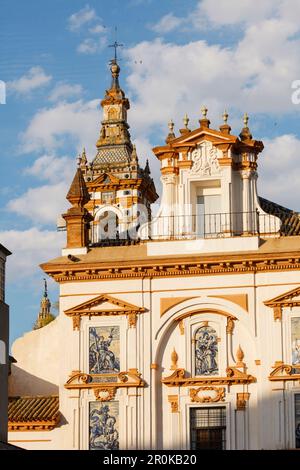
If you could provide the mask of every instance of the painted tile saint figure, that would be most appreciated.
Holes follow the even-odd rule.
[[[90,402],[90,415],[89,419],[90,433],[90,450],[115,450],[119,449],[118,415],[119,411],[117,402],[104,403],[98,402]]]
[[[119,347],[119,327],[91,327],[89,330],[89,369],[91,374],[115,374],[120,372],[119,355],[120,354]]]
[[[195,375],[218,375],[218,353],[217,334],[215,330],[211,327],[207,326],[208,327],[201,327],[196,331],[195,336]]]

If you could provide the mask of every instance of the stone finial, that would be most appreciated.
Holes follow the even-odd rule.
[[[209,128],[210,122],[208,118],[207,119],[207,114],[208,110],[206,106],[203,105],[201,109],[202,117],[199,121],[199,123],[201,128]]]
[[[138,159],[137,155],[136,146],[137,145],[133,144],[133,148],[132,152],[131,157],[132,162],[136,163]]]
[[[172,119],[170,119],[170,121],[168,123],[168,127],[170,131],[170,133],[173,133],[174,127],[174,123]]]
[[[222,116],[223,118],[224,124],[227,124],[228,118],[229,116],[227,111],[225,110],[227,109],[225,109]]]
[[[222,116],[224,122],[220,127],[220,131],[224,134],[230,134],[231,128],[228,124],[228,119],[229,115],[227,111],[225,109]]]
[[[178,355],[174,347],[173,350],[171,354],[171,360],[172,364],[171,365],[170,370],[176,370],[178,367],[177,363],[178,361]]]
[[[83,153],[82,151],[81,160],[83,164],[84,162],[84,165],[87,161],[86,150],[87,149],[83,148]]]
[[[169,132],[165,141],[167,143],[169,143],[169,141],[175,138],[174,129],[174,123],[172,119],[170,119],[170,121],[168,123]]]
[[[244,113],[243,120],[244,126],[239,136],[242,141],[249,140],[251,140],[252,139],[252,135],[248,126],[249,118],[248,114],[246,113]]]
[[[244,358],[244,353],[240,345],[239,346],[239,347],[236,353],[236,357],[238,362],[242,362]]]
[[[183,119],[183,123],[185,128],[188,129],[189,118],[186,112],[185,115]]]
[[[201,112],[204,119],[208,118],[207,117],[207,114],[208,110],[206,106],[204,104],[201,108]]]
[[[245,363],[243,361],[244,357],[244,353],[240,345],[236,353],[236,357],[237,361],[236,366],[237,367],[245,369]]]

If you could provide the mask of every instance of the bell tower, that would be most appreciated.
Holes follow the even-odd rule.
[[[119,83],[120,68],[116,56],[110,61],[111,84],[100,103],[103,111],[103,118],[96,146],[96,155],[90,163],[84,149],[78,160],[78,171],[84,179],[89,198],[85,198],[83,210],[88,210],[90,217],[88,239],[84,242],[86,246],[118,245],[127,242],[138,239],[138,232],[141,225],[151,221],[151,204],[155,202],[158,197],[151,174],[148,159],[144,168],[140,165],[136,147],[131,140],[127,118],[127,113],[130,108],[130,103]],[[82,248],[83,244],[78,244],[78,240],[82,240],[82,235],[71,233],[71,226],[70,222],[67,226],[68,236],[68,249]],[[73,229],[80,231],[73,225]]]

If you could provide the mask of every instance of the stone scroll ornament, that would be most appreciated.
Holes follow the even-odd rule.
[[[191,174],[195,174],[203,176],[208,176],[218,174],[220,173],[220,168],[217,156],[217,149],[209,143],[206,143],[201,145],[193,151],[191,157],[192,157],[193,165],[191,169]]]

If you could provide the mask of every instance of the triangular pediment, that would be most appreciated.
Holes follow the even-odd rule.
[[[283,305],[281,306],[288,305],[300,305],[300,287],[297,287],[282,294],[274,298],[264,302],[265,306],[278,306]]]
[[[108,185],[117,185],[121,182],[120,181],[115,175],[105,173],[101,175],[93,181],[89,183],[89,186]]]
[[[69,309],[65,311],[65,314],[72,316],[90,315],[90,316],[102,314],[106,315],[109,314],[118,314],[141,313],[145,311],[144,307],[140,307],[129,303],[123,300],[118,299],[107,294],[102,294],[96,297]]]
[[[171,141],[171,145],[176,147],[182,145],[186,145],[197,144],[202,142],[206,140],[213,142],[214,144],[229,143],[235,143],[238,139],[235,135],[225,134],[217,130],[206,128],[198,128],[191,132],[183,135]]]

